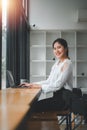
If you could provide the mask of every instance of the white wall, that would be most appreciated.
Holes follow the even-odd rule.
[[[60,30],[67,29],[76,29],[74,30],[83,29],[87,29],[87,22],[77,22],[76,19],[76,14],[78,13],[76,13],[78,9],[87,9],[87,0],[30,0],[30,13],[29,15],[30,19],[30,23],[32,29],[56,29]],[[34,27],[32,27],[35,23],[36,26]]]

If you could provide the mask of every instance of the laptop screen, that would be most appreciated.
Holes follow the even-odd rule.
[[[6,85],[7,89],[9,87],[14,87],[15,85],[14,79],[12,74],[11,71],[7,70],[6,73]]]

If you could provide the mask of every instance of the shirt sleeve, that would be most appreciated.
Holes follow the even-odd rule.
[[[61,72],[56,81],[50,84],[48,84],[44,85],[46,86],[42,85],[42,90],[45,92],[51,92],[52,90],[52,92],[56,91],[60,89],[65,85],[63,84],[67,84],[65,83],[69,80],[71,73],[72,75],[72,63],[70,62],[66,62],[68,63],[64,63],[63,67],[61,68]]]
[[[33,83],[41,85],[43,90],[47,90],[48,89],[51,77],[51,72],[52,74],[56,63],[52,66],[51,71],[49,77],[48,76],[47,80],[39,81],[40,82],[35,82]]]

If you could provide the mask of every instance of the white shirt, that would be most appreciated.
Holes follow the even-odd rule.
[[[52,93],[56,91],[61,89],[63,86],[65,89],[72,90],[73,86],[73,74],[72,63],[70,59],[66,59],[62,62],[61,62],[58,60],[56,61],[52,68],[49,76],[48,79],[43,81],[37,82],[37,84],[40,84],[42,88],[42,92],[45,93],[51,93],[48,95],[52,96],[54,95]],[[42,97],[44,98],[44,94]],[[47,96],[47,97],[48,98],[50,96]]]

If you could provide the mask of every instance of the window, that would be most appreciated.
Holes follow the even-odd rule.
[[[6,88],[6,29],[7,31],[6,22],[7,22],[6,19],[7,5],[7,0],[3,0],[2,3],[2,68],[1,66],[2,70],[1,72],[3,73],[1,73],[2,81],[2,86],[1,84],[2,88]]]
[[[0,61],[0,66],[3,66],[0,69],[2,73],[2,77],[1,76],[0,78],[2,78],[2,86],[3,89],[6,88],[6,70],[10,70],[12,73],[14,77],[15,83],[17,86],[20,82],[20,79],[24,79],[22,78],[29,80],[29,30],[28,17],[30,16],[26,16],[26,13],[24,12],[24,8],[29,9],[29,5],[28,3],[27,7],[23,7],[22,2],[24,1],[20,0],[2,0],[2,5],[2,9],[0,12],[0,19],[2,19],[2,22],[0,22],[0,47],[1,51],[0,52],[0,56],[2,59],[1,63]],[[28,0],[26,0],[27,3]],[[7,5],[7,9],[6,7]],[[1,28],[2,26],[2,30]],[[2,11],[2,14],[1,12]]]

